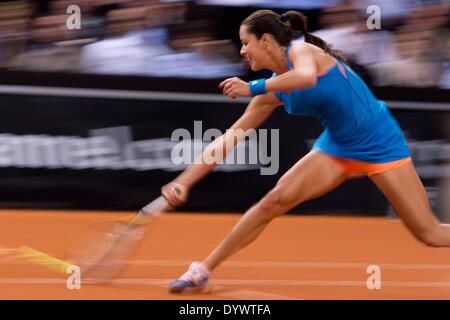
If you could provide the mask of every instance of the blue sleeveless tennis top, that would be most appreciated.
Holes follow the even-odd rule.
[[[313,150],[315,149],[334,156],[367,162],[380,163],[399,160],[410,156],[406,142],[400,127],[387,108],[383,101],[377,100],[365,83],[351,68],[338,60],[335,65],[324,75],[317,77],[317,84],[313,87],[285,92],[275,92],[276,97],[283,102],[286,112],[292,115],[307,115],[312,116],[320,120],[325,129],[313,146]],[[288,56],[289,47],[286,47],[286,53],[289,70],[293,68]]]

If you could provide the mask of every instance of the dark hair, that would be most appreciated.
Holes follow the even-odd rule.
[[[246,26],[249,33],[255,34],[257,38],[260,39],[264,33],[271,34],[280,45],[284,46],[288,46],[294,38],[296,38],[303,34],[305,41],[314,45],[322,49],[327,53],[340,60],[345,61],[345,58],[342,51],[334,49],[322,39],[312,34],[307,31],[307,17],[300,12],[296,11],[288,11],[284,14],[280,15],[271,10],[258,10],[246,18],[241,24]]]

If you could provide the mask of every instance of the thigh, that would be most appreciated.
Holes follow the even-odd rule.
[[[346,178],[344,170],[331,159],[320,152],[314,151],[308,154],[301,159],[289,170],[281,177],[274,189],[281,191],[281,197],[287,202],[293,202],[293,205],[321,196],[341,184]]]
[[[397,213],[409,229],[415,233],[420,232],[434,228],[438,223],[437,219],[433,213],[429,203],[427,194],[424,187],[417,174],[412,162],[409,162],[395,169],[379,174],[371,176],[370,178],[386,197]]]

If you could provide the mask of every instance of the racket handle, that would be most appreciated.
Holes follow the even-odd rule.
[[[163,212],[173,210],[173,208],[169,205],[167,201],[163,196],[160,196],[145,206],[140,210],[141,213],[145,215],[157,216]]]

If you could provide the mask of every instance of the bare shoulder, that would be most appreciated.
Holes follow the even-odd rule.
[[[299,54],[306,54],[304,53],[314,54],[314,48],[321,50],[321,49],[316,47],[313,45],[309,43],[297,41],[292,43],[291,48],[289,51],[289,57],[292,58]]]
[[[305,59],[306,56],[308,60],[316,62],[315,63],[319,74],[324,72],[336,63],[336,58],[327,53],[321,48],[314,45],[310,43],[304,42],[295,42],[292,44],[292,48],[289,53],[289,57],[292,61],[296,61],[297,56],[300,61]]]

